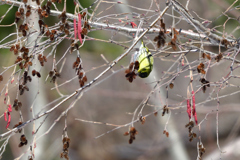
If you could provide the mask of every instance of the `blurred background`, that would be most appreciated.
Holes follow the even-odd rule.
[[[35,144],[35,160],[45,159],[54,160],[61,159],[63,129],[67,120],[67,134],[70,139],[69,158],[73,160],[114,160],[157,160],[162,159],[166,160],[181,159],[191,160],[197,158],[198,154],[197,143],[200,137],[206,151],[202,159],[224,159],[233,160],[240,159],[240,154],[237,150],[240,146],[239,130],[240,126],[239,109],[240,98],[239,89],[240,83],[237,78],[229,80],[218,96],[224,96],[220,100],[220,105],[218,115],[219,121],[216,121],[217,100],[210,99],[210,93],[215,99],[217,89],[214,85],[206,89],[206,93],[198,92],[196,98],[198,122],[202,121],[201,126],[193,128],[198,137],[189,142],[188,130],[185,126],[189,121],[186,111],[186,102],[180,103],[186,99],[189,82],[189,71],[183,72],[174,80],[174,88],[166,90],[167,83],[156,90],[150,97],[148,104],[143,111],[143,116],[161,109],[167,103],[174,106],[170,114],[162,115],[160,110],[156,117],[152,114],[146,118],[146,123],[136,122],[134,126],[138,132],[132,144],[128,144],[129,136],[122,135],[130,128],[125,127],[106,133],[117,127],[101,124],[94,124],[76,120],[76,119],[120,125],[132,122],[133,113],[137,107],[149,94],[158,80],[163,76],[178,58],[178,56],[169,56],[158,48],[153,40],[156,35],[152,34],[144,37],[148,47],[153,50],[154,62],[154,68],[150,76],[146,79],[136,78],[131,84],[126,80],[124,71],[129,64],[133,51],[116,65],[96,83],[84,92],[83,96],[67,114],[67,118],[63,117],[47,132],[50,127],[75,98],[70,99],[48,115],[36,121],[36,129],[41,125],[37,134],[37,138],[43,135]],[[138,26],[139,20],[133,16],[140,15],[144,17],[144,27],[148,27],[166,5],[164,1],[156,0],[149,1],[139,0],[128,0],[117,3],[113,0],[94,4],[89,11],[91,14],[97,5],[98,7],[92,21],[108,24],[112,24],[132,28],[129,22],[134,21]],[[232,33],[232,37],[238,38],[240,34],[239,29],[239,12],[239,1],[229,0],[202,0],[200,1],[190,1],[188,8],[192,15],[201,22],[207,20],[211,22],[207,28],[214,28],[219,31],[219,36],[224,30],[228,35],[236,28],[236,32]],[[41,71],[41,79],[34,77],[29,92],[17,97],[23,104],[21,109],[24,122],[32,118],[32,115],[48,110],[61,100],[51,103],[60,97],[50,80],[45,80],[54,63],[51,55],[43,68],[34,63],[33,67]],[[83,67],[89,82],[106,69],[108,65],[101,55],[103,55],[110,63],[126,51],[125,47],[88,38],[79,50]],[[62,69],[61,76],[56,83],[61,84],[70,81],[57,89],[64,95],[69,95],[80,87],[72,65],[76,58],[76,51],[71,54],[67,53],[65,63]],[[28,146],[18,147],[21,134],[16,134],[11,137],[5,151],[2,156],[4,160],[17,158],[24,153],[23,159],[27,159],[31,154],[28,150],[35,136],[31,134],[34,126],[31,122],[23,131],[28,140]],[[0,85],[1,92],[0,99],[0,113],[3,114],[6,109],[4,102],[6,85],[13,71],[11,68],[5,72],[3,67],[11,66],[17,57],[5,47],[0,47],[0,71],[4,78]],[[107,41],[112,40],[129,47],[134,37],[129,34],[123,34],[113,31],[92,28],[87,36]],[[228,73],[232,61],[223,60],[219,63],[212,64],[205,77],[211,82],[215,82],[225,77]],[[7,27],[1,26],[14,23],[17,7],[13,7],[8,13],[0,24],[0,37],[1,45],[15,38],[14,36],[4,40],[7,35],[17,32],[15,26]],[[68,40],[63,40],[56,48],[56,62],[60,59],[72,42]],[[8,85],[11,105],[17,96],[18,82],[17,77],[13,84]],[[187,22],[178,18],[176,28],[196,31]],[[167,29],[172,26],[172,11],[171,8],[163,18]],[[202,85],[199,81],[200,76],[195,70],[193,87],[195,91]],[[13,110],[10,128],[19,122],[19,113]],[[189,62],[199,61],[199,53],[193,52],[187,55]],[[51,16],[43,21],[50,26],[59,21],[57,17]],[[1,134],[7,132],[6,123],[2,115],[0,123],[1,127]],[[67,3],[67,13],[74,13],[74,3],[70,0]],[[79,0],[82,7],[86,8],[93,4],[94,0],[85,1]],[[4,15],[10,6],[6,5],[0,5],[0,18]],[[209,45],[203,48],[218,54],[219,47]],[[219,144],[223,153],[219,149],[217,143],[216,125],[218,126]],[[57,8],[62,12],[63,4],[56,4]],[[169,137],[163,134],[166,126],[169,133]],[[52,48],[48,48],[43,54],[47,56]],[[224,15],[222,14],[234,3],[233,7]],[[187,0],[179,0],[185,7]],[[174,15],[181,18],[175,11]],[[177,104],[184,107],[177,108]],[[62,63],[56,67],[61,68]],[[225,31],[223,25],[228,20],[225,26]],[[30,110],[33,105],[35,110]],[[237,69],[233,73],[239,73]],[[165,97],[168,90],[168,98]],[[101,137],[95,138],[104,133]]]

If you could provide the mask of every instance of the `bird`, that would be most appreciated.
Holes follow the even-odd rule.
[[[143,42],[142,40],[141,45],[139,48],[139,51],[135,52],[134,59],[134,60],[139,62],[139,67],[137,73],[138,76],[142,78],[144,78],[148,77],[151,72],[153,68],[153,66],[154,60],[152,55],[148,48],[148,46],[147,48]]]

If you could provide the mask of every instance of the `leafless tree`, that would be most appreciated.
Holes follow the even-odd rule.
[[[238,136],[240,123],[239,112],[240,84],[239,80],[240,24],[239,0],[226,1],[222,0],[183,1],[171,0],[162,1],[158,0],[95,0],[90,1],[76,0],[0,0],[1,15],[0,20],[0,57],[1,67],[0,72],[1,134],[1,140],[0,155],[2,159],[57,159],[61,158],[70,159],[199,159],[236,159],[240,157],[237,150],[240,140]],[[134,53],[139,51],[141,41],[148,47],[154,59],[153,70],[147,78],[140,78],[137,74],[136,63],[132,62]]]

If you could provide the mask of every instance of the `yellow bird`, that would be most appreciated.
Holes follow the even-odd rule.
[[[154,61],[152,54],[149,51],[148,47],[145,46],[143,42],[143,40],[139,49],[139,52],[137,52],[134,59],[139,62],[139,67],[137,75],[142,78],[144,78],[148,77],[152,70]]]

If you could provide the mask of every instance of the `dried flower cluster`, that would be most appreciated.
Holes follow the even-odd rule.
[[[41,74],[37,71],[35,69],[33,70],[32,71],[32,76],[36,76],[35,75],[39,78],[41,78]]]
[[[166,115],[164,114],[167,113],[168,115],[169,111],[169,108],[165,105],[164,105],[162,113],[162,116]]]
[[[231,44],[228,40],[224,39],[222,39],[221,44],[225,46],[226,50],[228,47],[229,46],[231,46]]]
[[[137,61],[133,62],[131,62],[128,69],[125,70],[126,75],[125,76],[127,80],[131,83],[133,80],[134,79],[136,78],[137,74],[134,72],[137,72],[139,68],[139,62]]]
[[[197,67],[198,74],[199,73],[205,74],[206,73],[204,69],[204,64],[202,63],[200,63]]]
[[[192,138],[195,138],[197,137],[196,133],[193,132],[194,123],[195,122],[191,121],[189,123],[184,126],[187,128],[188,128],[189,136],[189,140],[190,142],[194,139]]]
[[[202,58],[208,58],[206,59],[211,60],[211,56],[209,54],[203,53],[202,56]]]
[[[172,39],[171,40],[168,44],[169,45],[171,45],[173,50],[175,50],[173,51],[177,50],[177,45],[175,44],[177,44],[176,40],[177,42],[177,37],[179,34],[179,33],[175,28],[171,29],[173,30],[173,34],[174,34]],[[172,33],[169,34],[172,36]]]
[[[52,4],[49,0],[47,3],[40,8],[39,6],[38,11],[39,19],[48,18],[50,14],[50,9]]]
[[[160,28],[159,35],[154,38],[154,41],[157,42],[157,47],[159,48],[165,45],[166,41],[165,38],[166,40],[166,34],[165,36],[166,32],[165,23],[164,24],[163,19],[160,20],[160,25],[161,27]]]
[[[67,18],[66,13],[64,10],[61,15],[58,16],[58,18],[62,21],[63,25],[65,23]]]
[[[86,20],[84,23],[84,28],[83,26],[82,31],[81,34],[83,39],[86,34],[87,36],[88,30],[92,29],[91,28],[88,22]],[[82,16],[83,19],[86,14],[86,12],[84,12]]]
[[[74,50],[74,49],[78,50],[79,48],[79,44],[77,43],[73,43],[76,41],[72,40],[71,45],[70,52],[71,54]]]
[[[55,82],[58,76],[59,79],[60,75],[60,74],[55,68],[54,71],[50,71],[49,73],[49,77],[51,77],[50,83],[51,82],[55,83]]]
[[[199,158],[198,156],[199,160],[202,160],[202,157],[206,150],[204,147],[202,143],[201,142],[198,146]]]
[[[207,87],[211,87],[210,86],[209,80],[208,82],[205,78],[201,78],[199,81],[201,82],[203,86],[202,85],[203,93],[205,93]]]
[[[219,53],[215,58],[215,59],[218,63],[223,57],[223,54],[221,53]]]
[[[68,23],[67,21],[66,23],[67,15],[66,17],[66,12],[64,12],[58,17],[61,19],[62,23],[60,26],[59,30],[63,32],[67,35],[69,35],[70,32],[69,31],[70,27],[71,28],[69,24]]]
[[[31,76],[28,75],[28,71],[24,71],[24,73],[21,79],[22,84],[21,82],[19,85],[20,96],[21,94],[22,96],[25,90],[28,91],[29,91],[29,89],[26,85],[28,81],[31,82],[32,80]]]
[[[136,127],[131,127],[130,131],[129,132],[130,135],[129,144],[132,144],[133,140],[135,140],[135,137],[138,133],[136,129],[134,128]]]
[[[22,122],[17,123],[19,124],[15,124],[13,128],[15,128],[23,124],[22,123]],[[16,131],[16,132],[21,133],[22,129],[21,128]]]
[[[24,46],[20,49],[20,47],[18,44],[11,46],[10,51],[13,51],[15,55],[18,55],[19,54],[19,50],[22,53],[21,56],[18,56],[15,62],[16,65],[18,63],[20,69],[26,68],[24,69],[26,69],[30,66],[32,66],[32,61],[31,63],[32,56],[28,56],[29,50],[28,48],[24,47]]]
[[[132,144],[133,142],[134,139],[135,141],[136,137],[134,137],[138,134],[137,129],[136,131],[135,127],[131,127],[129,132],[125,132],[124,135],[125,136],[130,135],[129,144]]]
[[[139,119],[142,124],[144,124],[146,120],[146,117],[140,116],[140,118]]]
[[[60,155],[61,158],[65,158],[65,159],[69,160],[68,153],[69,155],[69,151],[68,151],[70,143],[70,138],[68,137],[64,137],[62,141],[63,143],[63,150],[61,154]]]
[[[165,137],[169,137],[169,132],[166,130],[164,130],[163,133],[164,134],[167,136]]]
[[[22,147],[23,145],[27,145],[28,141],[26,138],[27,137],[23,134],[22,136],[21,134],[19,147]]]
[[[77,57],[75,62],[73,64],[73,69],[75,69],[77,76],[78,74],[79,83],[80,87],[83,87],[85,83],[86,81],[87,83],[87,78],[84,71],[83,70],[82,66],[81,65],[81,61],[79,57]]]
[[[27,31],[29,30],[28,25],[29,24],[21,24],[19,27],[19,32],[22,32],[22,34],[24,37],[27,36]]]
[[[15,15],[15,21],[17,24],[20,19],[24,19],[24,9],[22,8],[17,9],[20,10],[16,12]]]
[[[174,88],[174,83],[172,81],[169,85],[169,88],[172,89]]]
[[[14,100],[13,108],[17,111],[20,109],[21,109],[22,105],[22,103],[17,99]]]
[[[47,62],[47,59],[44,55],[40,54],[38,56],[39,63],[40,61],[41,66],[44,66],[44,62]]]

